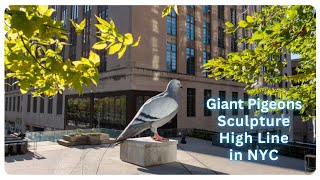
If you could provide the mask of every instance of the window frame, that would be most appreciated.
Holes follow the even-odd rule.
[[[196,115],[196,89],[194,88],[187,88],[187,117],[195,117]]]

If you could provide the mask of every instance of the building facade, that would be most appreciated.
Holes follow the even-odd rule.
[[[53,16],[59,20],[64,20],[66,29],[70,29],[69,39],[71,45],[66,47],[63,53],[63,57],[75,60],[82,56],[88,56],[90,49],[97,39],[89,34],[96,35],[96,29],[94,25],[97,21],[94,14],[108,20],[112,19],[122,34],[129,32],[136,37],[141,36],[140,46],[133,48],[128,48],[124,55],[119,61],[115,55],[109,55],[105,52],[99,51],[101,61],[99,69],[100,83],[91,90],[86,89],[83,95],[79,96],[77,92],[67,91],[62,95],[58,95],[52,98],[31,97],[30,94],[21,95],[17,87],[6,86],[6,110],[5,117],[8,124],[20,130],[41,130],[64,129],[101,127],[120,129],[124,129],[144,102],[152,96],[165,90],[167,83],[172,79],[179,79],[183,87],[180,92],[180,105],[178,115],[163,128],[195,128],[218,132],[225,131],[229,129],[217,127],[217,117],[222,113],[229,117],[242,117],[247,114],[252,116],[255,109],[245,110],[209,111],[205,106],[206,99],[210,97],[231,100],[245,99],[249,98],[244,89],[244,85],[228,79],[216,80],[207,77],[207,74],[202,72],[201,65],[211,59],[219,56],[226,57],[228,53],[254,47],[246,44],[238,44],[237,40],[251,32],[239,31],[232,34],[225,34],[225,22],[230,21],[235,24],[249,15],[261,10],[262,6],[213,6],[209,5],[179,6],[179,16],[173,12],[165,18],[161,18],[161,13],[165,6],[96,6],[88,5],[82,6],[75,5],[71,6],[53,6],[57,10]],[[84,18],[88,19],[83,34],[77,35],[68,19],[72,19],[79,23]],[[262,127],[254,132],[270,130],[276,133],[290,133],[289,128],[267,129]],[[283,54],[280,58],[286,58],[289,62],[282,73],[291,74],[290,54]],[[234,132],[242,132],[247,129],[241,128],[234,128]],[[275,86],[291,86],[284,82]],[[273,99],[261,95],[260,99]],[[293,112],[289,111],[286,115],[292,117]]]

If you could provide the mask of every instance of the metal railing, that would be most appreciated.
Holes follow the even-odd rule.
[[[316,147],[314,143],[314,145],[308,145],[300,144],[292,142],[285,144],[269,143],[271,144],[261,144],[257,143],[257,137],[253,136],[253,142],[244,145],[240,147],[235,146],[235,144],[229,143],[219,143],[219,133],[205,130],[197,129],[158,129],[159,135],[166,137],[176,137],[187,136],[212,141],[212,145],[228,148],[232,148],[238,150],[245,151],[249,149],[277,149],[280,155],[282,155],[296,158],[303,159],[305,155],[310,154],[315,155],[316,151]],[[66,130],[50,131],[28,132],[26,133],[26,137],[30,139],[34,140],[38,142],[45,141],[50,141],[55,142],[63,137],[64,135],[77,132],[76,128],[75,130]],[[110,138],[116,138],[121,134],[122,130],[118,130],[102,128],[97,128],[95,131],[109,134]],[[138,135],[137,137],[144,137],[153,135],[151,131],[147,130]],[[93,129],[82,129],[83,132],[91,132]]]

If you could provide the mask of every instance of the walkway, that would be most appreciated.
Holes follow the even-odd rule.
[[[90,175],[97,174],[182,174],[304,174],[304,164],[303,160],[296,159],[287,157],[279,156],[279,161],[267,162],[261,162],[257,163],[250,161],[230,161],[227,157],[230,149],[212,146],[210,141],[206,141],[187,137],[187,144],[178,144],[177,162],[167,164],[158,166],[154,166],[146,168],[121,161],[119,157],[120,145],[110,149],[108,145],[67,147],[61,146],[55,143],[46,143],[44,142],[38,143],[38,149],[36,154],[30,153],[23,155],[5,157],[5,169],[7,173],[12,174],[86,174]]]

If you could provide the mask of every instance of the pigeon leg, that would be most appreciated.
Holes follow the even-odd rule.
[[[168,139],[166,138],[161,137],[158,133],[154,133],[153,139],[156,141],[162,141],[160,142],[168,141]]]

